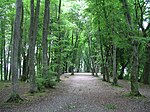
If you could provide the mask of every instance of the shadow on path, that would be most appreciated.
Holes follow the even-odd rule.
[[[121,87],[117,87],[111,86],[111,84],[104,82],[101,81],[100,78],[91,76],[91,73],[74,73],[76,74],[72,76],[71,77],[69,73],[62,75],[62,81],[57,85],[56,89],[48,91],[47,96],[39,101],[29,104],[18,106],[15,108],[9,108],[11,109],[5,108],[0,110],[2,112],[2,111],[7,112],[115,112],[149,112],[150,108],[149,98],[141,99],[132,99],[124,96],[124,94],[128,92],[127,88]]]

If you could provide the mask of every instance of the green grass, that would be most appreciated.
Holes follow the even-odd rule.
[[[110,103],[109,103],[105,105],[106,108],[110,110],[115,110],[117,107],[117,105]]]
[[[143,95],[139,96],[135,96],[133,95],[129,92],[124,94],[123,95],[123,96],[133,99],[144,99],[147,98]]]
[[[116,85],[110,84],[114,87],[123,88],[123,86],[118,84]]]
[[[47,92],[46,91],[44,92],[37,92],[33,94],[29,93],[24,94],[23,97],[24,97],[26,102],[31,102],[43,97],[46,97],[47,96]]]
[[[0,81],[0,90],[4,89],[6,87],[10,87],[11,86],[11,82],[9,81]]]

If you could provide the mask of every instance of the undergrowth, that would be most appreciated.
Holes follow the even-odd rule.
[[[40,91],[44,91],[45,88],[54,88],[56,86],[57,82],[56,79],[57,81],[57,73],[55,72],[49,71],[48,75],[46,76],[39,75],[36,77],[36,81],[37,89]]]

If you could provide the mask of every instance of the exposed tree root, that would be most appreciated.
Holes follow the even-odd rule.
[[[19,103],[23,101],[23,99],[17,94],[11,94],[10,98],[5,102],[10,103]]]
[[[135,92],[137,93],[130,92],[131,97],[132,96],[139,97],[143,96],[139,93],[141,92]]]

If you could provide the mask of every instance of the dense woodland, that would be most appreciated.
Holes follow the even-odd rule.
[[[72,76],[76,72],[91,72],[96,77],[100,72],[103,77],[103,81],[111,82],[111,79],[113,79],[112,85],[117,85],[117,80],[120,79],[131,80],[131,94],[137,96],[141,95],[138,88],[138,82],[146,84],[150,84],[150,0],[0,0],[0,80],[3,81],[11,80],[13,85],[12,94],[9,100],[13,100],[19,97],[18,93],[19,81],[24,81],[30,83],[30,92],[33,93],[43,88],[55,85],[55,83],[60,81],[60,75],[67,72],[71,72]]]

